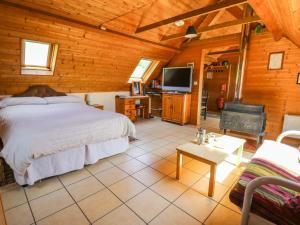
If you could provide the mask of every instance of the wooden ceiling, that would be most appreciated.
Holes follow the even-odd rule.
[[[198,9],[218,3],[227,2],[220,0],[136,0],[135,1],[129,0],[84,0],[86,1],[78,0],[3,0],[4,4],[6,2],[18,7],[24,7],[49,14],[55,15],[61,18],[65,18],[87,24],[110,31],[116,32],[140,38],[167,46],[180,47],[186,40],[184,37],[163,41],[165,37],[176,34],[184,33],[189,25],[195,25],[199,30],[208,26],[238,19],[242,17],[242,10],[240,6],[236,5],[226,9],[210,13],[205,15],[195,16],[184,20],[185,24],[181,27],[177,27],[174,23],[172,23],[139,33],[136,33],[137,28],[141,27]],[[239,33],[241,29],[241,25],[237,25],[226,28],[205,32],[200,35],[201,39],[214,37],[226,34]],[[231,2],[239,2],[239,0],[228,0]]]
[[[157,43],[161,45],[170,46],[178,48],[190,41],[183,37],[186,30],[189,25],[193,25],[197,28],[199,35],[198,39],[204,39],[233,34],[241,32],[242,23],[255,22],[261,18],[269,30],[273,32],[275,39],[280,39],[281,36],[288,36],[292,41],[300,46],[299,32],[300,12],[300,5],[299,0],[286,0],[284,5],[281,0],[209,0],[119,0],[8,0],[2,0],[2,2],[19,7],[23,7],[73,21],[82,23],[109,31]],[[256,17],[243,19],[242,3],[248,3],[252,6],[260,18]],[[177,27],[172,19],[180,18],[184,18],[185,25]],[[220,8],[213,10],[216,5],[224,6]],[[203,13],[203,9],[206,9],[208,13]],[[146,28],[153,25],[151,29]]]

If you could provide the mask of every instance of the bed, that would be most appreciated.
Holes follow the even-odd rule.
[[[9,98],[3,99],[0,103],[0,134],[3,144],[1,155],[9,166],[13,169],[16,182],[21,185],[33,185],[36,181],[49,177],[80,169],[89,164],[93,164],[100,159],[124,152],[129,148],[129,136],[135,137],[135,128],[132,122],[126,116],[116,113],[97,109],[91,106],[86,105],[80,98],[73,96],[68,96],[64,93],[57,92],[46,86],[33,86],[24,92]]]

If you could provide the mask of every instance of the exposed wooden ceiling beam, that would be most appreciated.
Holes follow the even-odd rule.
[[[283,35],[283,30],[280,23],[278,22],[279,20],[280,19],[275,17],[279,15],[274,15],[274,13],[270,4],[269,5],[269,1],[255,0],[248,0],[249,3],[255,11],[262,19],[268,30],[272,32],[275,40],[280,40]],[[289,3],[284,3],[287,4]]]
[[[240,49],[229,49],[231,50],[220,51],[210,52],[206,55],[216,55],[223,54],[221,55],[227,54],[240,53]]]
[[[181,20],[187,19],[195,16],[204,15],[217,11],[228,8],[245,3],[247,3],[247,0],[228,0],[226,1],[222,1],[212,5],[209,5],[205,7],[201,8],[185,13],[176,16],[157,22],[147,25],[140,27],[136,30],[136,33],[138,33],[153,29],[158,27],[172,23],[176,21]]]
[[[218,47],[225,46],[229,47],[232,46],[236,46],[240,44],[241,34],[242,33],[235,33],[237,34],[233,34],[222,36],[205,39],[199,40],[195,40],[189,43],[188,45],[182,47],[196,47],[203,46],[203,48]]]
[[[198,34],[201,33],[209,31],[223,28],[232,26],[246,24],[261,21],[261,19],[257,16],[251,16],[253,17],[249,17],[231,21],[226,22],[209,26],[198,29],[197,32]],[[185,33],[177,33],[179,34],[168,35],[170,36],[166,36],[160,41],[165,41],[179,38],[184,37]]]
[[[233,7],[227,8],[226,11],[227,11],[233,16],[238,19],[242,18],[243,16],[243,10],[238,7],[239,6],[235,6]]]
[[[165,49],[174,51],[178,52],[181,50],[178,48],[176,48],[172,46],[165,45],[152,41],[141,38],[124,33],[121,32],[108,29],[103,30],[102,31],[101,26],[96,26],[92,24],[86,22],[73,19],[63,16],[48,12],[43,10],[35,9],[32,8],[27,6],[21,5],[14,3],[8,2],[5,0],[0,0],[0,4],[3,4],[8,6],[17,8],[29,11],[35,13],[50,17],[54,17],[54,18],[64,22],[72,23],[86,28],[93,29],[94,31],[111,33],[116,35],[125,37],[139,41],[146,43],[148,43],[154,45],[159,46]]]

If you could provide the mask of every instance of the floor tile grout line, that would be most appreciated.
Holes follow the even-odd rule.
[[[36,223],[36,220],[31,206],[26,192],[24,188],[22,187],[23,190],[26,198],[27,199],[27,203],[29,207],[31,213],[34,223]]]
[[[77,202],[66,187],[63,183],[59,177],[58,178],[58,179],[61,183],[66,191],[70,196],[72,198],[76,205],[80,210],[86,218],[90,225],[92,224],[92,223],[87,216],[83,211],[80,206],[79,206]]]
[[[95,221],[94,222],[94,223],[99,220],[103,218],[103,217],[107,215],[113,211],[117,208],[124,204],[129,208],[122,199],[121,199],[112,191],[111,191],[109,187],[111,186],[107,186],[98,179],[95,175],[91,173],[91,175],[97,179],[100,183],[104,185],[109,192],[112,193],[115,197],[119,199],[119,200],[122,204],[120,206],[116,207],[108,212],[104,215],[99,218]],[[135,212],[130,208],[131,211],[138,216],[141,220],[147,224],[146,221],[142,220],[144,219],[142,218]],[[144,189],[143,190],[143,191],[147,189],[148,188]]]

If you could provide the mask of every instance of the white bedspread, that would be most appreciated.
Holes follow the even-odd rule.
[[[80,103],[65,103],[63,104],[33,105],[20,105],[7,107],[0,110],[0,136],[3,142],[4,147],[1,153],[4,158],[14,171],[21,175],[25,174],[26,170],[34,159],[42,156],[85,145],[91,144],[124,136],[135,136],[135,128],[132,122],[126,116],[108,111],[99,110],[93,107]]]

